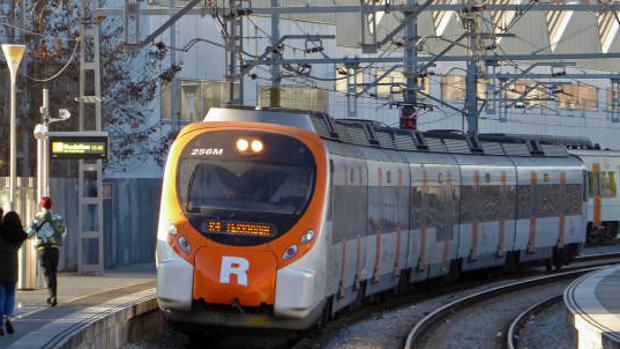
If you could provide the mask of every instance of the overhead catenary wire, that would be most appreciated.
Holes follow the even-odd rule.
[[[8,22],[1,20],[0,21],[0,25],[3,25],[16,30],[21,31],[25,33],[41,37],[48,37],[48,35],[43,33],[38,32],[24,28],[20,27]],[[78,38],[63,37],[63,39],[65,39],[69,41],[77,41],[80,39]]]
[[[585,86],[594,87],[592,88],[600,89],[606,92],[610,92],[610,89],[606,88],[580,81],[574,78],[569,76],[569,80]],[[521,68],[517,62],[511,60],[509,61],[507,60],[506,62],[510,62],[510,65],[514,67],[516,69],[521,71],[522,73],[525,70]],[[502,51],[502,53],[506,54],[506,53],[501,45],[498,45],[497,48]],[[536,46],[523,38],[520,39],[524,41],[535,47]],[[569,38],[561,38],[563,39],[557,41],[558,44],[564,40],[566,40]],[[603,105],[607,105],[607,101],[605,100]],[[598,97],[596,100],[598,104]],[[517,38],[521,38],[518,35]],[[570,95],[566,93],[565,93],[563,94]],[[586,99],[589,100],[593,100],[591,99]]]
[[[534,52],[539,52],[550,47],[554,44],[558,44],[564,41],[579,35],[588,30],[594,27],[594,25],[591,25],[576,32],[571,35],[565,36],[555,42],[543,47],[539,47],[523,38],[517,35],[514,36],[519,40],[524,42],[536,49],[538,49]],[[588,86],[603,90],[608,92],[608,89],[586,83],[581,82],[574,78],[569,78],[572,80],[582,85]],[[521,68],[519,64],[513,60],[505,60],[505,62],[509,62],[514,68],[522,72],[526,71]],[[495,28],[494,24],[490,19],[482,17],[483,21],[490,25],[493,29]],[[508,28],[513,26],[520,18],[516,17],[511,21],[511,25]],[[501,44],[497,45],[497,49],[501,50],[503,54],[507,54],[504,50]],[[545,90],[539,90],[550,96],[555,97],[555,95],[549,93]],[[587,98],[584,100],[596,101],[598,105],[598,99],[591,99]],[[571,95],[562,91],[558,92],[567,95]],[[574,96],[583,99],[585,99],[579,96]],[[527,8],[528,11],[531,7],[531,6]]]
[[[303,72],[290,65],[283,65],[287,71],[295,75],[297,79],[321,81],[337,81],[347,79],[349,76],[338,77],[334,78],[327,78],[318,76],[314,76],[308,73]],[[517,21],[529,10],[527,9],[521,12],[514,18],[510,22],[503,30],[507,30],[514,26]],[[345,93],[333,89],[323,88],[319,89],[329,90],[344,95],[367,98],[380,99],[375,96],[373,97],[363,96],[351,93]],[[282,46],[291,49],[295,52],[305,52],[302,48],[297,47],[283,43]],[[250,17],[248,20],[255,25],[255,29],[264,33],[268,37],[270,37],[267,32],[258,26]],[[295,83],[302,84],[315,88],[320,88],[315,85],[309,85],[305,82],[303,83],[296,79]],[[547,89],[538,89],[548,95],[553,97],[557,94],[547,92]],[[359,68],[360,71],[372,67],[374,64],[368,66]],[[560,40],[557,40],[557,42],[568,39],[565,37]],[[523,91],[512,91],[514,92],[521,92]],[[578,35],[576,33],[571,36]],[[587,99],[591,101],[595,99]],[[554,82],[546,82],[549,83],[556,83]],[[601,88],[597,86],[595,87],[601,89]],[[559,111],[553,110],[557,113]],[[517,69],[520,69],[517,65]],[[268,79],[261,79],[264,80]]]
[[[283,69],[284,68],[289,71],[314,80],[321,81],[338,81],[348,79],[346,75],[341,77],[329,78],[314,76],[310,74],[306,73],[302,74],[297,72],[289,65],[283,65]],[[270,39],[273,39],[270,33],[263,29],[255,22],[251,18],[251,16],[247,16],[248,20],[254,25],[255,29],[262,33]],[[368,65],[356,68],[358,74],[359,73],[369,69],[376,65],[378,63],[370,63]],[[382,51],[382,52],[378,57],[380,58],[392,53],[399,47],[395,45],[392,49]],[[283,46],[292,49],[295,53],[296,51],[305,52],[305,49],[300,48],[284,43],[282,43]],[[325,58],[332,58],[323,52],[321,52]],[[304,31],[304,35],[311,36],[305,32]]]
[[[74,61],[77,50],[80,44],[80,40],[78,39],[77,39],[70,57],[69,58],[62,68],[59,69],[56,73],[51,76],[47,78],[39,79],[31,76],[26,73],[22,73],[22,75],[26,77],[28,79],[37,82],[48,82],[53,80],[60,76],[73,62]]]

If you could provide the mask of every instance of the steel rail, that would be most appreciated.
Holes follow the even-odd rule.
[[[594,266],[586,266],[573,270],[554,274],[535,277],[480,291],[456,300],[437,309],[426,316],[416,324],[408,334],[404,347],[406,349],[417,348],[425,334],[435,325],[440,321],[452,313],[472,305],[492,298],[507,293],[550,283],[573,278],[598,269],[611,263],[607,263]],[[609,254],[605,254],[602,258],[607,259]]]
[[[512,322],[511,322],[507,331],[506,344],[506,348],[511,349],[516,349],[519,341],[517,335],[522,328],[532,315],[539,313],[543,310],[548,308],[557,303],[562,301],[564,295],[560,294],[549,298],[530,307],[516,316]]]
[[[583,262],[597,260],[611,259],[620,258],[620,252],[611,252],[613,253],[594,254],[590,254],[578,256],[573,263],[579,262]]]

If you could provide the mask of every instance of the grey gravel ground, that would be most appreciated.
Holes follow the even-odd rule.
[[[175,331],[171,329],[167,329],[159,336],[141,341],[141,342],[126,344],[120,349],[163,349],[186,348],[218,348],[222,349],[235,348],[253,349],[274,348],[288,348],[292,346],[286,340],[272,335],[268,336],[254,335],[231,335],[224,337],[220,336],[216,337],[203,336],[191,341],[187,335]]]
[[[570,314],[563,302],[559,302],[538,314],[527,322],[522,330],[519,334],[519,348],[526,349],[566,348],[567,349],[576,348],[576,339],[569,321]]]
[[[458,348],[500,348],[506,341],[506,331],[508,326],[518,314],[536,302],[557,294],[561,294],[570,281],[564,281],[514,292],[487,300],[460,311],[449,317],[439,326],[434,328],[422,348],[443,348],[447,349]]]
[[[406,307],[396,310],[374,315],[373,317],[342,328],[335,332],[327,333],[323,335],[314,343],[313,348],[322,348],[327,349],[344,348],[342,349],[353,348],[371,349],[380,348],[402,348],[404,338],[413,325],[423,317],[434,309],[455,299],[457,294],[442,297],[416,305]]]
[[[474,292],[509,283],[515,280],[503,280],[489,283],[483,286],[457,292],[423,301],[417,304],[403,307],[398,309],[377,314],[372,317],[347,326],[335,331],[329,331],[316,340],[312,348],[334,349],[339,348],[360,348],[367,349],[390,348],[402,348],[406,337],[413,326],[426,315],[437,308]]]

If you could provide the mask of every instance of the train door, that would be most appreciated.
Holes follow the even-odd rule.
[[[461,204],[459,258],[463,259],[463,270],[468,270],[504,265],[506,258],[506,252],[513,248],[515,226],[514,215],[515,197],[514,190],[516,175],[514,166],[509,160],[504,158],[456,155],[461,165]]]
[[[617,223],[620,216],[620,209],[617,192],[617,185],[619,158],[611,155],[615,153],[608,152],[604,152],[600,158],[598,176],[598,193],[600,197],[600,211],[599,215],[601,224],[603,229],[603,234],[601,237],[603,241],[616,237],[618,228]]]
[[[334,164],[331,204],[333,228],[331,247],[329,251],[329,272],[328,281],[330,293],[334,295],[334,306],[332,310],[336,311],[360,298],[362,281],[370,274],[365,269],[366,259],[367,207],[368,194],[367,185],[368,181],[366,163],[355,151],[354,147],[338,146],[338,154],[332,152],[330,156]]]
[[[393,288],[398,284],[401,270],[404,266],[407,250],[407,241],[409,201],[408,183],[409,179],[409,169],[400,153],[393,151],[368,148],[363,150],[368,160],[368,234],[366,238],[366,267],[371,273],[366,283],[366,294],[370,294]]]
[[[409,161],[411,170],[411,193],[410,216],[409,251],[407,258],[407,267],[411,269],[410,281],[417,281],[446,274],[450,271],[450,262],[455,259],[458,245],[458,203],[460,175],[459,169],[453,157],[449,155],[439,154],[408,154],[407,160]]]
[[[587,222],[587,173],[582,164],[576,164],[573,169],[567,169],[562,176],[562,184],[560,190],[560,212],[562,221],[558,239],[558,248],[563,248],[572,244],[578,245],[583,243],[586,238]]]
[[[520,251],[520,261],[543,259],[551,257],[554,248],[557,244],[560,233],[562,223],[560,211],[560,189],[564,190],[566,179],[566,159],[548,158],[539,158],[515,157],[514,160],[517,165],[518,176],[519,180],[518,187],[518,209],[517,234],[514,247]]]

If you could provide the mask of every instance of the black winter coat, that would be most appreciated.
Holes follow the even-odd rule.
[[[27,237],[27,235],[23,230],[23,228],[8,227],[0,223],[0,281],[8,283],[16,283],[18,276],[18,260],[17,251]]]

